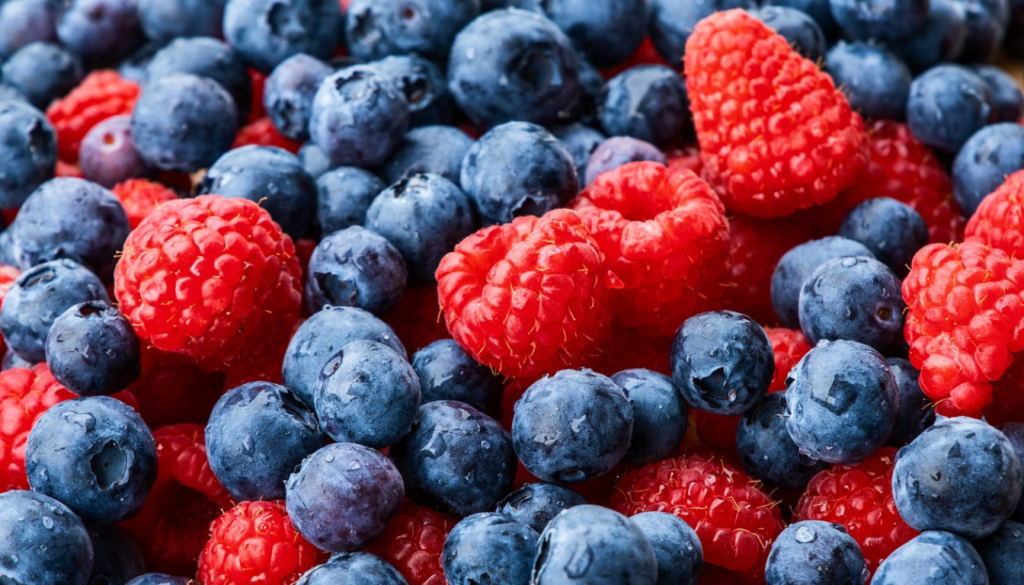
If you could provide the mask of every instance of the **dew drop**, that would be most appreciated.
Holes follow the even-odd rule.
[[[797,528],[794,536],[796,541],[804,544],[812,542],[816,540],[816,532],[810,527],[805,525]]]

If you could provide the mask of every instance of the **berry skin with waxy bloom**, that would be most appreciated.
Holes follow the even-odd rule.
[[[54,101],[45,112],[56,130],[58,139],[58,153],[61,160],[68,163],[77,163],[79,147],[89,130],[102,121],[118,115],[130,114],[141,91],[138,84],[121,78],[115,71],[103,70],[91,73],[73,90],[64,98]]]

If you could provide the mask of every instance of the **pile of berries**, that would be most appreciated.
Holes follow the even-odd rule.
[[[1024,11],[1010,0],[793,0],[710,2],[677,0],[0,0],[0,585],[1022,585],[1024,576],[1024,100],[1018,79],[996,64],[1024,58]]]

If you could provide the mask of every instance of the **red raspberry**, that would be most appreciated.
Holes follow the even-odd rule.
[[[391,326],[410,354],[437,340],[450,338],[439,304],[437,288],[432,286],[407,289],[398,305],[383,316],[383,320]]]
[[[223,374],[204,372],[194,365],[182,362],[176,355],[164,353],[150,348],[143,348],[142,375],[128,387],[139,402],[139,414],[152,429],[177,423],[205,423],[214,405],[221,395],[225,378]]]
[[[736,445],[736,433],[741,415],[722,415],[694,409],[692,413],[696,432],[702,443],[709,446],[729,451],[734,450]]]
[[[78,164],[65,162],[62,160],[58,160],[55,171],[55,177],[72,178],[84,178],[84,174]]]
[[[705,564],[702,569],[700,577],[697,582],[697,585],[745,585],[746,581],[738,574],[715,566]]]
[[[743,10],[717,12],[699,22],[686,43],[685,62],[686,81],[704,166],[704,176],[718,189],[728,210],[762,218],[780,217],[829,201],[855,181],[867,165],[863,122],[827,74],[820,71],[815,63],[800,56],[783,37]]]
[[[254,69],[248,69],[251,82],[252,96],[251,108],[247,122],[251,123],[262,118],[266,117],[267,113],[265,109],[263,98],[265,83],[268,76]]]
[[[700,153],[697,148],[689,147],[684,147],[677,149],[670,149],[665,151],[666,159],[666,165],[671,169],[681,168],[690,170],[699,176],[703,170],[703,164],[700,157]]]
[[[287,514],[283,500],[242,502],[213,521],[210,527],[210,537],[199,558],[198,580],[204,585],[292,585],[301,575],[321,562],[324,555],[297,532]]]
[[[769,392],[782,391],[786,390],[786,378],[793,367],[809,352],[812,347],[801,331],[782,328],[773,328],[764,328],[771,343],[774,355],[775,373]]]
[[[160,205],[178,199],[174,191],[159,183],[143,179],[130,179],[115,186],[112,190],[113,194],[120,200],[128,216],[130,226],[133,230]]]
[[[722,204],[709,186],[692,172],[684,169],[671,170],[655,162],[633,162],[601,175],[579,195],[572,205],[584,219],[605,257],[606,265],[623,283],[623,287],[610,291],[610,305],[617,326],[638,329],[645,334],[670,336],[686,318],[713,307],[723,292],[721,280],[727,270],[729,229]]]
[[[773,541],[784,527],[776,502],[760,488],[760,483],[752,479],[737,467],[708,451],[691,448],[686,454],[647,465],[622,477],[611,499],[611,507],[628,516],[649,511],[661,511],[675,514],[695,529],[703,547],[705,561],[743,574],[751,582],[763,582],[765,563]]]
[[[56,381],[45,364],[38,364],[31,369],[15,368],[0,372],[0,492],[18,489],[28,489],[24,458],[26,445],[29,433],[36,420],[54,404],[77,397]]]
[[[1017,171],[1007,177],[1004,183],[983,199],[977,210],[966,225],[965,241],[979,242],[1002,250],[1014,258],[1024,258],[1024,203],[1024,171]]]
[[[242,127],[237,133],[232,149],[250,145],[278,147],[294,154],[302,147],[301,143],[292,141],[282,136],[273,125],[269,118],[262,117]]]
[[[591,369],[609,376],[626,369],[643,368],[670,375],[669,357],[672,341],[671,337],[649,337],[632,329],[612,328],[611,332],[599,347],[599,352],[588,365]]]
[[[130,114],[141,91],[136,83],[123,79],[113,70],[102,70],[91,73],[73,90],[67,96],[52,103],[47,110],[47,115],[57,133],[58,141],[58,151],[60,159],[69,163],[77,163],[79,147],[86,134],[99,122],[118,115]]]
[[[475,359],[509,377],[525,377],[554,372],[581,362],[605,334],[610,317],[606,309],[607,287],[615,278],[604,269],[600,250],[578,214],[561,208],[542,217],[519,217],[509,224],[485,228],[466,238],[441,260],[437,273],[439,303],[453,338]]]
[[[895,461],[896,448],[886,447],[855,466],[836,465],[817,474],[810,482],[796,507],[793,521],[816,520],[842,524],[861,547],[869,569],[873,572],[884,559],[897,548],[918,534],[901,519],[895,506],[892,488],[892,478]]]
[[[230,369],[261,360],[254,351],[290,334],[298,317],[301,300],[301,273],[292,240],[272,221],[268,212],[249,200],[211,195],[166,203],[158,208],[129,235],[115,273],[115,291],[122,310],[131,320],[139,336],[157,349],[187,356],[206,369]]]
[[[410,585],[447,585],[443,572],[441,556],[445,540],[456,520],[442,513],[414,504],[406,499],[384,534],[374,541],[366,550],[383,558],[398,570]]]

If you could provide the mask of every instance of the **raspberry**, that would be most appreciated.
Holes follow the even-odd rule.
[[[248,118],[247,123],[251,123],[267,116],[263,99],[264,89],[267,77],[268,76],[254,69],[248,70],[250,76],[252,93],[251,109]]]
[[[123,312],[130,318],[139,337],[160,350],[187,356],[206,369],[229,369],[260,361],[255,351],[289,335],[298,317],[301,300],[301,272],[292,242],[271,219],[268,212],[249,200],[208,195],[186,200],[173,201],[160,206],[129,235],[115,273],[115,291]]]
[[[1008,176],[1003,184],[983,199],[978,208],[967,224],[965,232],[965,241],[979,242],[1000,249],[1014,258],[1024,258],[1024,190],[1024,171],[1018,171]]]
[[[407,288],[399,304],[383,316],[383,320],[392,327],[405,347],[412,353],[437,340],[450,338],[443,316],[439,307],[437,288],[432,286]]]
[[[694,409],[692,413],[697,434],[703,444],[725,450],[734,450],[736,446],[736,433],[741,415],[722,415]]]
[[[517,218],[510,224],[485,228],[466,238],[443,258],[436,272],[439,303],[453,338],[475,359],[509,377],[525,377],[554,372],[581,362],[604,335],[610,318],[606,309],[607,285],[616,279],[603,268],[601,253],[579,215],[569,210],[555,210],[540,218],[527,216]]]
[[[623,287],[610,291],[610,305],[616,325],[640,330],[651,335],[670,336],[687,317],[712,308],[723,292],[720,281],[727,268],[729,228],[721,202],[707,184],[690,171],[683,169],[671,170],[655,162],[633,162],[601,175],[571,204],[584,220],[604,254],[607,267],[623,282]]]
[[[772,543],[784,526],[776,503],[760,487],[760,483],[750,478],[736,466],[727,463],[709,451],[693,449],[682,455],[647,465],[622,477],[611,500],[611,507],[629,516],[648,511],[661,511],[675,514],[695,529],[703,547],[705,562],[741,573],[752,582],[763,582],[765,562]]]
[[[901,519],[895,506],[892,488],[892,478],[895,460],[896,448],[886,447],[855,466],[838,465],[817,474],[810,482],[796,507],[793,521],[818,520],[842,524],[861,547],[869,569],[873,572],[884,559],[897,548],[918,534]]]
[[[701,160],[699,150],[695,148],[686,146],[682,148],[665,150],[666,162],[666,166],[672,169],[682,168],[690,170],[699,176],[703,170],[703,164]]]
[[[728,210],[762,218],[779,217],[829,201],[854,181],[867,165],[863,122],[827,74],[820,71],[815,63],[800,56],[783,37],[743,10],[717,12],[699,22],[687,41],[684,61],[688,92],[704,166],[704,176],[719,191]]]
[[[786,379],[791,369],[809,352],[812,347],[801,331],[782,328],[773,328],[764,328],[771,343],[774,355],[775,373],[769,392],[782,391],[786,390]]]
[[[902,295],[908,306],[904,336],[910,345],[909,357],[913,365],[921,371],[919,380],[922,391],[938,403],[941,412],[948,415],[960,413],[977,416],[993,399],[992,382],[999,380],[1011,365],[1013,354],[1024,349],[1024,262],[1014,261],[1003,251],[973,241],[954,246],[930,243],[915,255],[910,273],[903,282]]]
[[[704,565],[699,579],[696,585],[743,585],[747,582],[741,578],[738,574],[710,565]]]
[[[650,337],[642,334],[633,329],[613,328],[607,338],[598,348],[599,352],[588,366],[595,371],[609,376],[623,370],[634,368],[644,368],[670,375],[669,354],[673,339],[666,337]]]
[[[383,558],[398,570],[410,585],[447,585],[443,572],[441,555],[445,540],[456,520],[442,513],[414,504],[406,499],[384,534],[372,543],[366,550]]]
[[[138,413],[152,429],[172,424],[189,422],[205,424],[214,405],[220,397],[225,378],[223,374],[204,372],[194,365],[181,362],[174,354],[167,354],[154,349],[143,348],[142,373],[138,379],[129,386],[129,390],[135,395],[139,403]]]
[[[113,194],[120,200],[128,216],[130,226],[133,230],[160,205],[178,199],[174,191],[159,183],[143,179],[131,179],[115,186],[112,190]]]
[[[250,145],[278,147],[294,154],[302,147],[301,143],[295,142],[281,136],[268,117],[264,117],[255,120],[238,130],[232,149]]]
[[[102,70],[91,73],[73,90],[67,96],[52,103],[47,110],[47,115],[58,135],[58,153],[61,160],[70,163],[77,163],[79,147],[86,134],[97,124],[108,118],[124,114],[130,114],[141,91],[136,83],[123,79],[113,70]]]
[[[55,172],[55,177],[76,178],[84,178],[84,174],[78,164],[65,162],[62,160],[58,160]]]
[[[15,368],[0,372],[0,492],[18,489],[28,489],[24,458],[28,436],[34,423],[44,412],[57,403],[76,397],[53,378],[46,364],[38,364],[31,369]]]
[[[210,537],[199,558],[198,580],[204,585],[292,585],[304,573],[321,562],[324,555],[297,532],[287,514],[283,500],[242,502],[213,521],[210,527]]]

